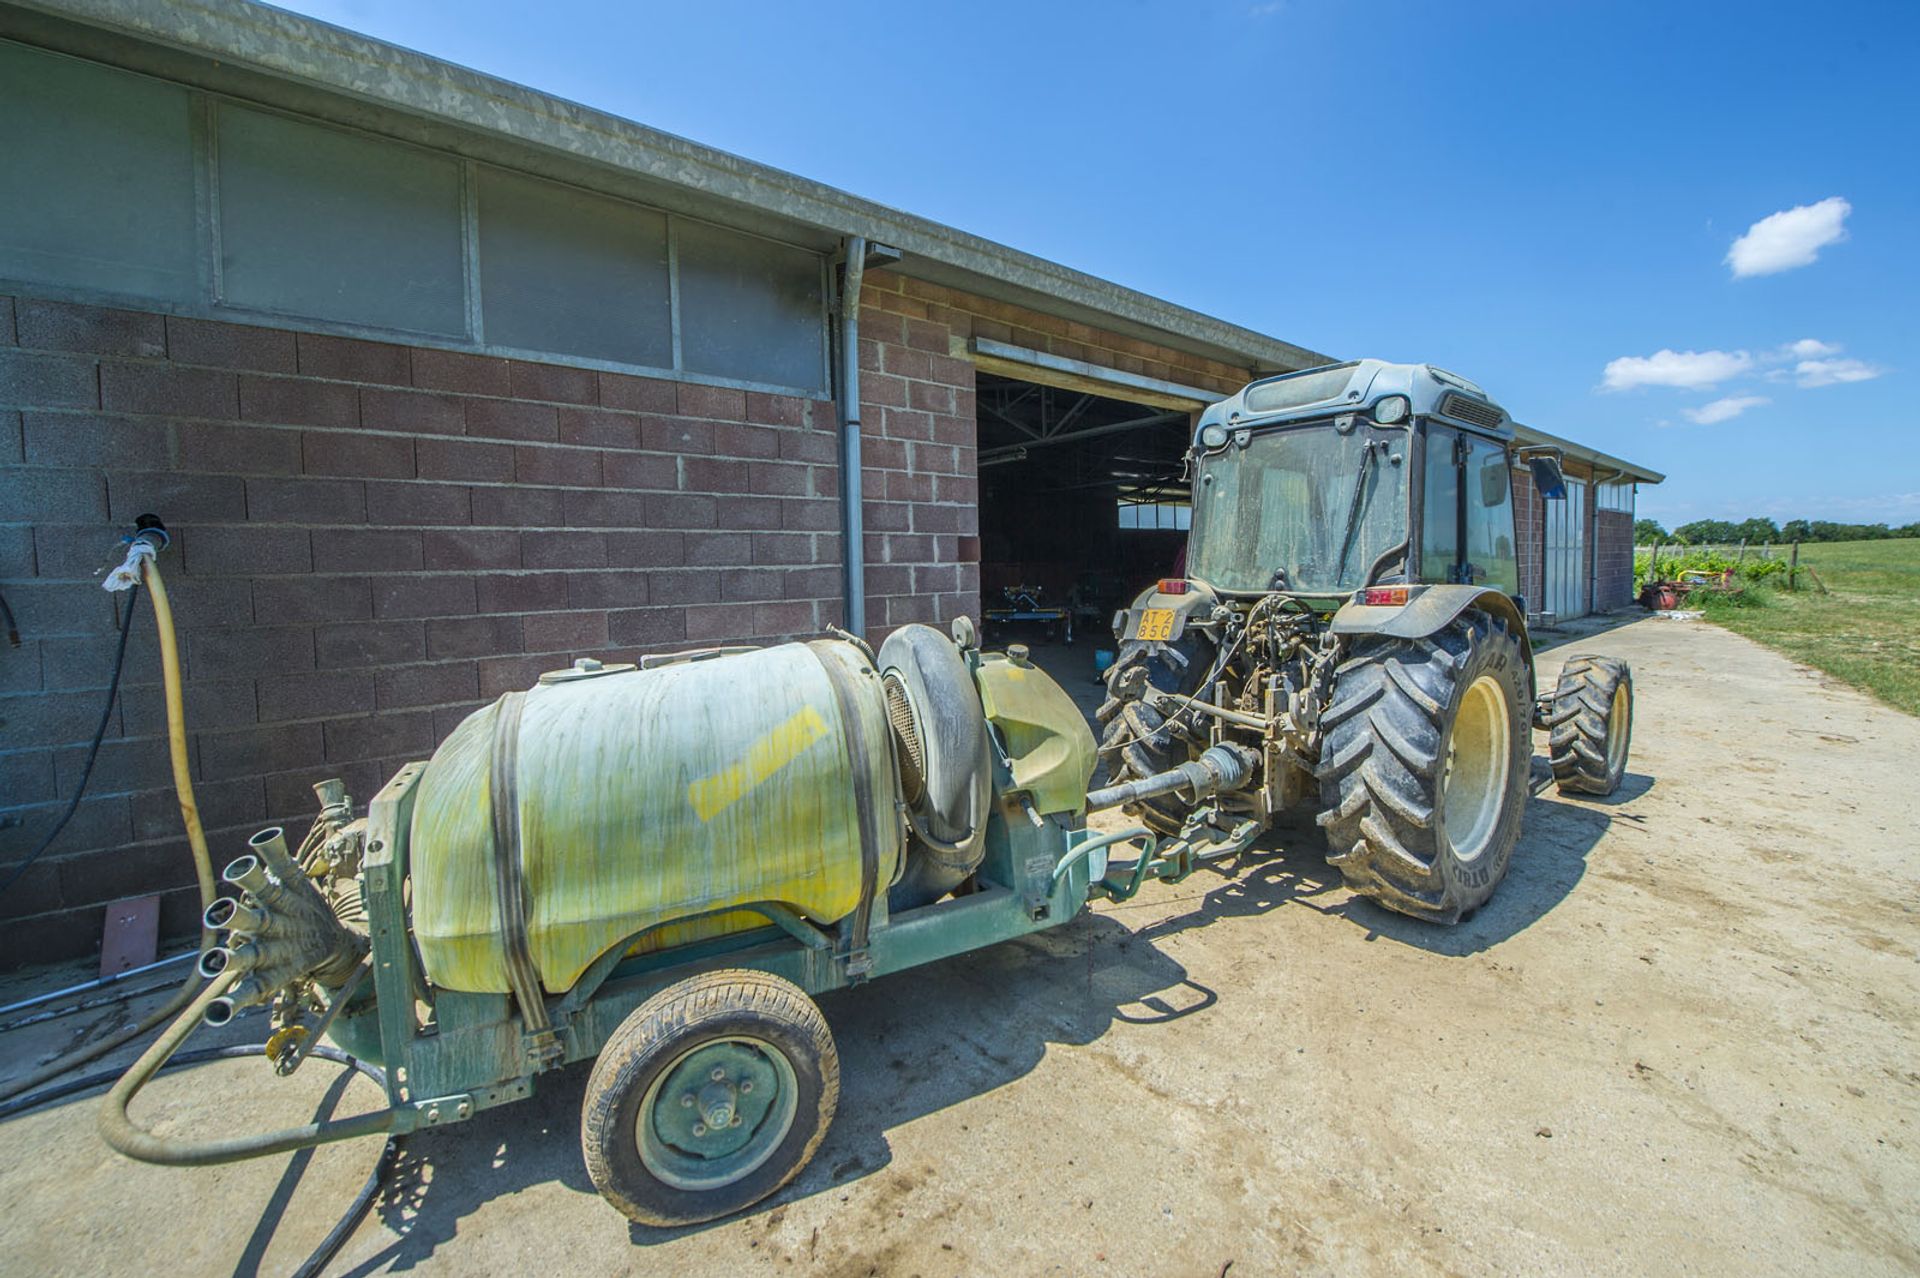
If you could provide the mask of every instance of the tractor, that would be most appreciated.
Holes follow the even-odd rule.
[[[1532,757],[1526,722],[1549,733],[1550,768],[1560,791],[1605,796],[1620,786],[1630,743],[1633,687],[1627,663],[1600,655],[1569,658],[1551,695],[1536,698],[1527,602],[1519,594],[1511,471],[1524,463],[1549,500],[1565,493],[1553,451],[1517,448],[1512,418],[1475,383],[1439,368],[1367,359],[1261,379],[1201,414],[1186,461],[1194,509],[1184,577],[1160,580],[1113,618],[1118,647],[1098,719],[1108,785],[1090,807],[1118,800],[1155,833],[1218,849],[1246,847],[1283,811],[1313,802],[1346,885],[1386,907],[1433,923],[1454,924],[1485,903],[1505,875],[1520,833]]]

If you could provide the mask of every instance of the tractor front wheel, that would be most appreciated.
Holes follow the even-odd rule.
[[[1632,730],[1633,694],[1631,672],[1626,662],[1613,658],[1586,655],[1570,657],[1562,668],[1545,722],[1549,729],[1549,760],[1559,792],[1607,796],[1617,791],[1625,772]]]
[[[1330,858],[1351,889],[1397,911],[1439,923],[1453,924],[1485,902],[1506,873],[1519,833],[1527,788],[1530,746],[1526,708],[1528,675],[1522,643],[1502,618],[1471,610],[1437,634],[1413,640],[1369,635],[1356,641],[1336,674],[1332,703],[1320,717],[1324,733],[1320,768],[1323,810],[1318,818],[1330,842]]]

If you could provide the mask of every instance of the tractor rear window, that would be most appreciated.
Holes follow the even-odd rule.
[[[1231,447],[1202,459],[1196,479],[1194,530],[1189,544],[1188,573],[1223,591],[1247,594],[1275,589],[1334,595],[1363,585],[1368,570],[1381,555],[1406,540],[1406,432],[1363,426],[1343,435],[1324,423],[1255,435],[1245,448]]]

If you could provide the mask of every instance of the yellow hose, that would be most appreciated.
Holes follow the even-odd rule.
[[[160,639],[165,708],[171,767],[182,820],[192,852],[203,908],[212,904],[218,890],[191,782],[182,681],[177,641],[169,597],[156,565],[150,558],[143,563],[144,576]],[[203,951],[211,943],[212,933],[203,927]]]
[[[169,600],[157,567],[151,557],[142,561],[143,578],[154,613],[160,644],[170,756],[176,791],[195,866],[203,913],[216,897],[217,889],[210,857],[191,784],[178,647]],[[85,1045],[0,1088],[0,1101],[19,1095],[103,1055],[173,1018],[195,998],[200,978],[197,962],[174,998],[135,1025]],[[202,923],[200,943],[201,956],[214,946],[215,934]]]

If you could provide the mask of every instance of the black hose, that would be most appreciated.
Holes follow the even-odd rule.
[[[343,1215],[302,1264],[293,1271],[293,1278],[313,1278],[323,1270],[364,1216],[396,1160],[401,1136],[388,1138],[379,1161]],[[71,1095],[114,1083],[124,1072],[117,1069],[97,1072],[29,1095],[0,1103],[0,1121]],[[161,1066],[162,1071],[222,1059],[264,1057],[266,1044],[249,1044],[182,1052]],[[312,1048],[309,1056],[327,1060],[352,1068],[385,1090],[384,1071],[323,1043]]]
[[[52,828],[28,856],[16,865],[0,885],[0,894],[7,892],[36,860],[47,850],[73,817],[84,794],[116,702],[131,624],[140,587],[136,584],[130,588],[120,623],[117,647],[110,682],[100,720],[92,739],[81,774],[68,805]]]

